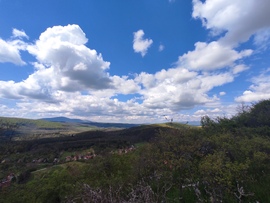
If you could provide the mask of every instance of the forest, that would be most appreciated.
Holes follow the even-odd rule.
[[[270,202],[270,196],[269,192],[270,180],[270,100],[264,100],[248,106],[242,105],[235,116],[230,118],[224,117],[212,118],[205,116],[201,118],[201,126],[197,127],[172,122],[161,124],[144,125],[125,129],[104,130],[96,129],[64,136],[29,139],[11,139],[10,134],[5,134],[4,123],[0,124],[1,141],[0,146],[0,194],[0,202],[41,202],[52,203],[56,202],[75,203],[91,202],[96,203],[125,203],[186,202],[190,203],[205,202],[213,203],[220,202],[230,202],[234,203],[249,202],[259,203]]]

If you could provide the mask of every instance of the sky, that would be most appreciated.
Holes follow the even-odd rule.
[[[270,0],[116,0],[56,0],[0,0],[0,116],[30,118],[34,119],[63,116],[101,122],[145,123],[157,123],[172,119],[176,122],[200,121],[201,117],[207,115],[213,118],[226,116],[230,117],[236,114],[241,105],[247,105],[270,98]]]

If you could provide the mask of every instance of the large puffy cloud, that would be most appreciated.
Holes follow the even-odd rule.
[[[24,43],[24,49],[36,57],[37,62],[32,63],[35,69],[35,71],[24,80],[16,83],[12,81],[1,81],[0,94],[2,97],[9,98],[27,98],[43,100],[50,102],[57,102],[53,95],[55,91],[60,90],[69,92],[73,92],[87,90],[99,90],[103,89],[114,88],[112,81],[106,71],[109,67],[110,63],[103,60],[102,56],[95,51],[86,47],[85,44],[87,40],[84,33],[78,25],[68,25],[66,26],[56,26],[49,28],[40,35],[39,39],[33,44],[28,44]],[[22,31],[15,30],[13,34],[16,36],[26,37]],[[20,45],[16,42],[18,47]]]
[[[109,122],[125,122],[140,123],[148,121],[149,122],[157,122],[158,115],[166,114],[169,112],[168,110],[160,109],[156,111],[146,108],[133,100],[129,100],[125,102],[120,101],[116,98],[100,97],[93,95],[88,94],[84,95],[78,92],[69,92],[57,91],[54,96],[57,100],[62,101],[57,103],[52,103],[36,101],[28,101],[18,102],[17,107],[18,105],[19,110],[17,111],[27,112],[27,116],[31,115],[35,115],[39,117],[52,116],[57,116],[61,115],[63,116],[74,117],[96,121]]]
[[[138,31],[133,33],[134,35],[133,44],[133,48],[136,53],[141,53],[142,57],[144,57],[145,56],[147,52],[149,47],[152,45],[153,41],[152,39],[144,39],[144,31],[142,30],[138,30]]]
[[[36,44],[28,47],[28,51],[35,56],[39,62],[44,65],[45,69],[40,69],[33,75],[39,78],[39,75],[47,69],[51,69],[51,75],[46,76],[51,78],[51,84],[56,89],[62,89],[66,91],[78,91],[84,89],[101,89],[111,87],[111,82],[105,70],[109,68],[110,63],[103,60],[102,56],[95,51],[90,49],[85,46],[87,39],[81,28],[77,25],[69,25],[67,26],[56,26],[49,28],[41,34],[39,40],[37,40]]]
[[[195,70],[204,70],[208,71],[210,70],[214,70],[230,66],[233,66],[235,62],[236,61],[252,54],[252,50],[244,50],[240,52],[235,51],[235,50],[230,47],[226,46],[222,46],[218,41],[213,41],[208,44],[204,42],[197,42],[195,45],[195,49],[194,51],[190,51],[179,58],[179,62],[180,64],[185,66],[190,69]]]
[[[202,20],[203,24],[207,29],[211,29],[213,34],[220,34],[226,32],[226,33],[223,39],[224,43],[233,45],[242,42],[247,41],[253,34],[260,35],[261,30],[266,31],[262,34],[269,36],[270,34],[269,30],[264,30],[270,27],[270,20],[269,22],[270,14],[269,10],[270,6],[270,0],[244,0],[246,1],[238,0],[209,0],[203,1],[197,0],[193,0],[193,11],[192,15],[194,18],[198,18]]]
[[[270,24],[267,17],[270,17],[268,9],[270,5],[268,0],[263,0],[259,3],[254,0],[248,0],[244,3],[240,0],[209,0],[203,1],[197,0],[193,0],[193,12],[192,14],[193,18],[197,18],[202,20],[203,24],[206,28],[211,30],[212,34],[216,35],[220,38],[209,43],[203,42],[199,42],[195,43],[195,49],[179,57],[178,64],[182,65],[192,70],[203,71],[213,71],[225,68],[230,68],[232,73],[237,74],[248,69],[248,65],[242,64],[242,60],[249,56],[251,56],[254,51],[250,49],[240,50],[236,50],[236,48],[240,43],[248,40],[254,34],[254,44],[259,45],[264,44],[264,48],[266,45],[270,35]]]
[[[234,61],[241,59],[252,52],[248,50],[240,52],[222,46],[217,42],[199,44],[195,51],[182,56],[181,64],[176,67],[150,74],[145,72],[135,75],[135,79],[124,76],[110,76],[108,72],[110,63],[103,60],[102,55],[84,45],[88,40],[84,33],[78,25],[69,25],[67,26],[57,26],[50,28],[43,32],[35,43],[27,46],[27,50],[36,57],[37,61],[33,63],[34,71],[30,76],[21,82],[7,81],[0,81],[0,94],[1,98],[19,99],[16,107],[20,115],[41,117],[58,115],[88,119],[98,121],[102,118],[102,121],[127,122],[156,122],[161,120],[163,115],[168,115],[175,119],[199,119],[199,115],[178,115],[177,112],[203,105],[215,108],[219,103],[218,95],[209,95],[209,91],[214,88],[233,81],[236,74],[244,70],[245,66],[234,66]],[[219,69],[225,65],[234,67],[234,71],[220,72],[200,72],[200,70],[212,70]],[[129,95],[130,100],[124,101],[117,99],[117,95]],[[207,55],[208,52],[216,52],[205,61],[200,55]],[[211,67],[210,59],[222,63]],[[17,32],[16,36],[25,37],[22,32]],[[196,65],[192,65],[193,61],[198,61]],[[221,53],[227,56],[222,58]]]
[[[124,94],[132,94],[136,93],[140,90],[140,86],[132,79],[130,79],[126,76],[121,77],[117,76],[114,76],[110,78],[113,80],[113,83],[116,88],[114,91],[117,93]]]
[[[45,70],[36,72],[28,77],[27,79],[20,82],[15,83],[14,81],[0,81],[0,95],[2,98],[17,99],[32,99],[43,100],[49,102],[53,102],[54,100],[52,96],[53,90],[52,86],[51,85],[51,80],[50,75],[53,75],[52,69],[43,69]]]
[[[208,74],[200,74],[194,71],[190,71],[182,67],[177,67],[166,70],[162,70],[153,75],[145,73],[140,74],[134,79],[140,84],[142,84],[143,88],[140,92],[143,96],[143,101],[142,105],[148,108],[153,109],[170,109],[174,111],[177,111],[185,109],[190,109],[198,105],[202,105],[208,103],[216,102],[218,99],[216,95],[209,97],[207,93],[213,88],[233,81],[234,78],[231,72],[224,73]]]
[[[248,0],[244,3],[240,0],[208,0],[204,1],[198,0],[193,0],[193,12],[192,14],[193,18],[201,19],[204,26],[211,31],[212,34],[216,35],[219,39],[207,43],[205,42],[199,42],[195,43],[195,49],[180,56],[177,63],[191,70],[202,71],[215,71],[219,69],[229,68],[232,73],[236,75],[248,69],[248,65],[243,63],[244,59],[252,55],[254,51],[250,49],[241,50],[240,43],[248,40],[252,36],[254,36],[254,44],[259,46],[265,48],[269,45],[270,33],[270,22],[267,20],[270,16],[268,9],[270,6],[270,2],[267,0],[261,0],[259,4],[256,0]]]
[[[40,89],[41,85],[37,84],[37,80],[30,77],[26,80],[34,80],[32,81],[23,81],[20,83],[9,82],[9,86],[4,87],[0,92],[4,89],[14,89],[8,93],[16,91],[18,94],[9,96],[16,99],[23,94],[23,99],[17,103],[18,113],[25,116],[34,115],[39,117],[50,116],[67,116],[106,122],[132,122],[136,123],[147,122],[158,122],[164,119],[161,115],[167,115],[176,121],[185,120],[199,120],[199,115],[177,115],[178,110],[184,110],[193,108],[197,105],[214,104],[218,102],[217,96],[208,96],[208,91],[215,87],[232,81],[233,77],[230,72],[221,74],[200,74],[194,71],[190,71],[182,67],[177,67],[166,70],[162,70],[154,74],[142,73],[137,75],[135,79],[130,79],[126,77],[113,76],[112,80],[116,84],[120,85],[118,89],[107,89],[84,92],[71,92],[46,88]],[[139,93],[140,98],[134,97],[127,101],[121,101],[113,96],[119,93],[126,94]],[[33,91],[34,87],[39,92],[44,94],[39,95]],[[39,80],[41,84],[47,82]]]

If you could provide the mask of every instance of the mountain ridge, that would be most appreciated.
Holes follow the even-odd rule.
[[[44,120],[52,122],[70,123],[83,124],[91,125],[94,126],[104,128],[114,127],[119,128],[127,128],[134,127],[142,125],[142,124],[123,123],[112,123],[98,122],[94,122],[89,120],[73,119],[66,117],[54,117],[50,118],[43,118],[39,120]]]
[[[75,123],[82,123],[87,122],[91,123],[93,122],[88,120],[74,119],[66,117],[53,117],[49,118],[42,118],[38,120],[44,120],[54,122],[60,122]]]

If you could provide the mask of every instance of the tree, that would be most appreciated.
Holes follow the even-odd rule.
[[[203,128],[208,127],[210,127],[214,125],[216,123],[208,116],[203,116],[201,119],[201,125]]]
[[[19,124],[15,122],[13,122],[6,120],[1,119],[0,122],[0,138],[1,136],[4,137],[6,140],[6,138],[10,141],[11,141],[16,132],[16,131],[19,127]]]
[[[268,126],[270,126],[270,116],[269,118],[270,112],[270,100],[264,100],[255,104],[251,107],[250,116],[251,117],[253,122],[252,122],[249,124],[255,127]]]

